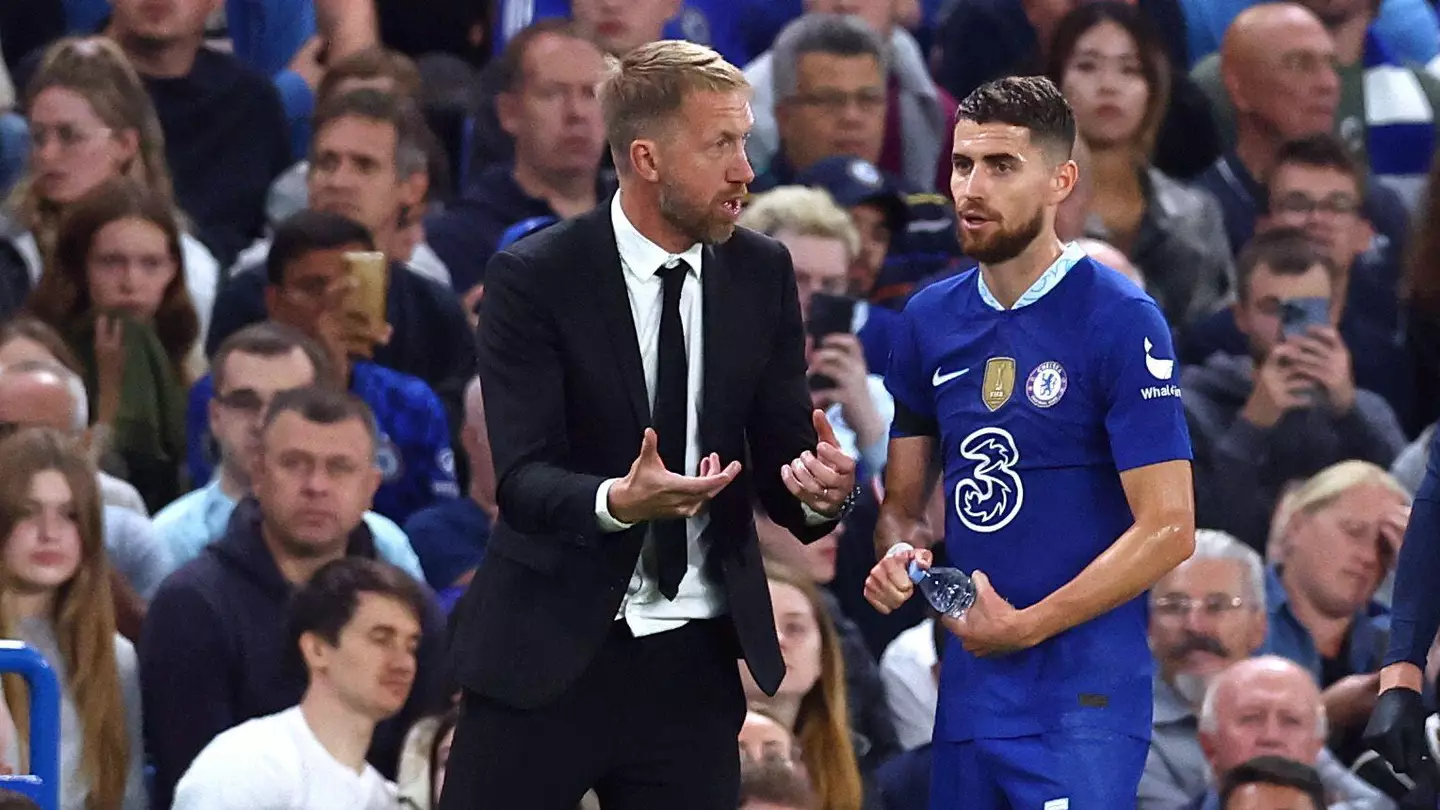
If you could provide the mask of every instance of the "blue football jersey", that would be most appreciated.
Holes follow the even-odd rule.
[[[927,287],[909,302],[893,345],[886,383],[899,405],[935,427],[947,501],[946,553],[959,568],[986,572],[998,593],[1019,609],[1035,604],[1074,578],[1134,523],[1118,473],[1130,469],[1191,456],[1169,328],[1156,304],[1130,281],[1071,246],[1009,310],[1003,309],[985,287],[977,269]],[[1036,734],[1079,723],[1147,737],[1150,729],[1152,658],[1146,642],[1146,600],[1137,599],[1030,649],[998,657],[976,658],[951,637],[943,666],[935,739],[951,741]]]

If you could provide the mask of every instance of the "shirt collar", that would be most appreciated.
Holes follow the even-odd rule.
[[[1153,723],[1158,726],[1195,720],[1194,708],[1180,696],[1169,683],[1162,678],[1157,670],[1154,676],[1153,693]]]
[[[1019,298],[1011,309],[1017,310],[1034,303],[1042,298],[1063,280],[1073,266],[1086,256],[1084,250],[1077,244],[1073,242],[1065,245],[1061,254]],[[984,280],[983,272],[977,271],[976,276],[980,295],[985,304],[995,310],[1004,311],[1005,309],[989,290]]]
[[[620,258],[627,270],[643,280],[649,279],[663,266],[667,266],[678,260],[684,260],[699,278],[704,247],[698,241],[682,253],[670,253],[639,232],[626,216],[621,206],[621,194],[617,192],[611,201],[611,217]]]

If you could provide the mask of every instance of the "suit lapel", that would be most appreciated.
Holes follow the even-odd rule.
[[[718,437],[720,410],[716,404],[723,401],[723,392],[728,391],[729,371],[728,361],[732,354],[732,342],[738,337],[729,331],[735,327],[735,279],[730,268],[725,267],[718,251],[712,245],[704,247],[702,277],[703,350],[704,369],[699,432],[702,452],[708,452],[719,445]]]
[[[593,222],[598,231],[598,240],[602,246],[598,255],[600,259],[593,263],[597,303],[620,371],[621,378],[639,426],[650,426],[652,421],[638,340],[625,279],[607,203],[598,207],[604,214],[595,217]]]

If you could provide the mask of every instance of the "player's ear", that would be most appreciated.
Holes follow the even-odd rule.
[[[1058,205],[1066,200],[1073,191],[1077,183],[1079,175],[1078,164],[1072,159],[1066,159],[1057,164],[1051,176],[1051,183],[1052,203]]]

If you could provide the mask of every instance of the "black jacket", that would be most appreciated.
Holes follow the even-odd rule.
[[[282,576],[261,537],[259,504],[250,498],[237,505],[223,537],[164,581],[150,605],[143,628],[139,651],[146,748],[156,767],[152,796],[156,808],[170,808],[175,786],[198,753],[218,734],[249,719],[272,714],[297,705],[307,686],[307,676],[297,654],[288,649],[286,615],[293,588]],[[409,700],[399,714],[377,726],[368,759],[390,779],[395,775],[405,734],[418,717],[444,704],[443,617],[431,599],[427,615],[422,618],[423,638],[417,654],[418,672]],[[347,554],[376,560],[373,538],[363,523],[352,534]]]
[[[643,428],[651,423],[638,343],[607,203],[580,217],[551,227],[497,254],[487,269],[479,338],[480,368],[497,478],[500,519],[494,528],[484,560],[459,607],[453,650],[457,678],[464,687],[519,709],[540,706],[561,695],[592,659],[613,624],[642,547],[644,525],[611,535],[600,532],[594,510],[597,490],[605,478],[625,476],[641,444]],[[751,507],[754,492],[773,520],[806,542],[826,535],[835,524],[807,525],[801,505],[779,478],[780,467],[816,444],[803,353],[803,334],[792,263],[783,246],[742,228],[729,241],[706,249],[701,266],[705,363],[699,432],[702,452],[745,461],[744,471],[709,504],[707,571],[725,591],[739,644],[759,687],[773,694],[784,673]]]

